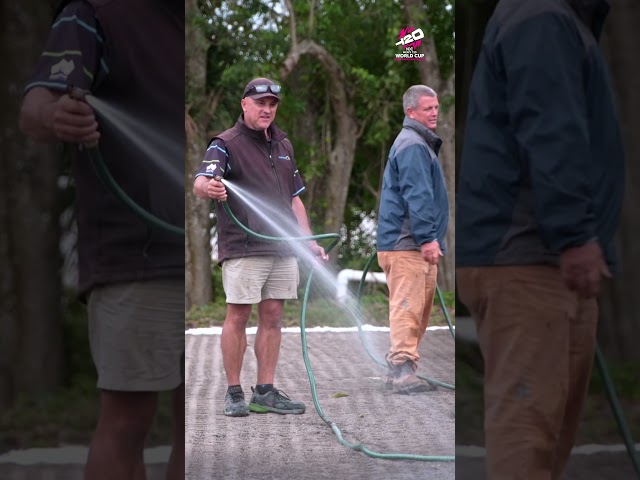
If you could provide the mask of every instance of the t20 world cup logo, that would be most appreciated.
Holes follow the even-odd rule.
[[[395,54],[395,60],[425,60],[425,55],[416,51],[418,47],[419,47],[424,36],[423,30],[419,28],[413,28],[408,26],[405,28],[401,29],[398,35],[399,41],[394,44],[397,46],[402,46],[403,52]]]

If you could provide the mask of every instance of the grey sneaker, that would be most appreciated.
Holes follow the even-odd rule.
[[[234,387],[226,392],[225,399],[224,409],[223,411],[224,415],[234,417],[243,417],[249,415],[249,408],[246,404],[244,394],[241,387]]]
[[[272,412],[282,414],[304,414],[306,409],[304,402],[295,401],[291,400],[285,393],[275,388],[263,395],[259,394],[257,390],[252,387],[253,394],[249,404],[249,411],[257,413],[267,413]]]

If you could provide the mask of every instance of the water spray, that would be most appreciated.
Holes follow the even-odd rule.
[[[337,424],[327,417],[319,403],[316,384],[308,353],[306,334],[306,315],[309,296],[314,272],[313,268],[309,274],[304,293],[300,320],[302,351],[305,365],[310,383],[313,403],[319,416],[333,431],[339,443],[353,450],[362,452],[369,457],[390,460],[406,460],[440,462],[455,462],[455,456],[437,455],[424,455],[393,453],[380,453],[372,450],[362,443],[355,444],[345,440],[340,429]],[[251,230],[240,222],[230,209],[228,202],[221,200],[223,209],[233,222],[246,233],[260,239],[270,241],[302,241],[332,239],[332,242],[324,249],[328,253],[340,242],[340,235],[336,233],[323,234],[306,236],[284,237],[276,237],[264,235]],[[433,381],[447,388],[454,388],[453,386]],[[358,320],[358,327],[363,340],[360,322]],[[212,177],[218,181],[222,181],[222,177]],[[363,341],[367,353],[371,354]],[[442,302],[442,297],[438,297]],[[448,313],[444,315],[448,318]]]
[[[96,173],[104,185],[134,213],[152,227],[158,228],[175,234],[181,236],[185,236],[185,230],[169,223],[159,218],[143,208],[132,199],[120,186],[115,180],[104,161],[98,147],[98,142],[85,143],[83,146],[93,166]],[[87,96],[91,95],[90,92],[77,87],[70,86],[66,91],[70,98],[87,103]]]

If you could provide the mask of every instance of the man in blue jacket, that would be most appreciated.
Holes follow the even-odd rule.
[[[488,24],[470,90],[458,190],[457,229],[457,280],[459,297],[468,307],[476,323],[485,372],[485,426],[488,478],[531,479],[559,479],[574,443],[587,392],[594,354],[598,311],[596,299],[601,290],[601,282],[615,267],[613,245],[622,203],[624,163],[620,131],[606,65],[597,44],[609,5],[605,0],[501,0]]]
[[[437,155],[442,142],[433,131],[437,125],[439,104],[436,92],[425,85],[413,85],[403,95],[404,122],[402,130],[392,146],[384,173],[377,234],[378,261],[385,273],[389,289],[391,348],[386,358],[390,369],[387,383],[396,393],[407,394],[435,390],[433,386],[415,375],[419,358],[418,347],[427,328],[435,292],[439,258],[446,251],[444,242],[448,221],[448,201],[443,173]]]

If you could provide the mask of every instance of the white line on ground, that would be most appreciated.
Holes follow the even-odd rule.
[[[627,450],[624,444],[605,445],[603,444],[586,444],[584,445],[577,446],[572,449],[572,455],[589,455],[603,453],[626,453]],[[486,455],[486,451],[484,447],[469,445],[465,445],[461,446],[456,446],[455,453],[456,457],[479,458],[484,458]],[[635,444],[635,449],[640,452],[640,444]]]
[[[320,327],[305,328],[306,333],[345,332],[357,332],[357,327]],[[222,331],[222,327],[208,327],[204,328],[198,328],[190,329],[185,331],[185,335],[220,335]],[[389,332],[389,327],[366,325],[362,326],[363,331]],[[286,327],[281,329],[283,333],[300,333],[300,327]],[[426,329],[429,330],[434,330],[449,329],[449,326],[433,326]],[[257,327],[250,327],[245,330],[248,335],[256,334]]]
[[[86,461],[88,451],[88,447],[84,446],[66,446],[58,448],[37,448],[22,450],[12,450],[0,456],[0,464],[37,465],[43,464],[52,465],[76,464],[83,465]],[[151,464],[164,463],[168,462],[171,446],[159,446],[145,449],[144,456],[145,464]]]

